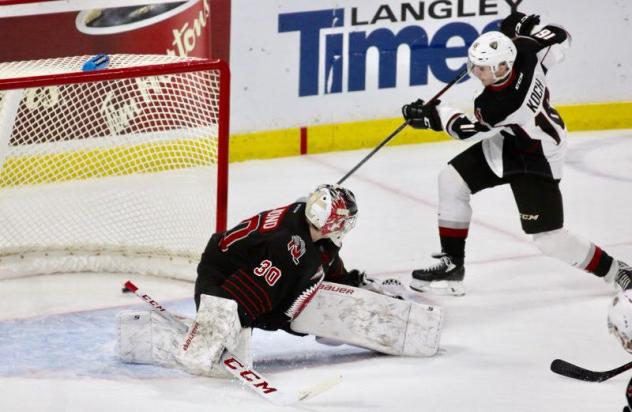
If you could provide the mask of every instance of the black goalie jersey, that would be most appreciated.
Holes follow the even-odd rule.
[[[207,294],[235,300],[238,304],[239,317],[243,327],[256,327],[269,330],[286,329],[293,318],[298,315],[312,297],[323,280],[349,284],[353,283],[338,254],[339,248],[328,239],[322,239],[316,242],[311,241],[308,222],[305,217],[305,202],[299,202],[259,213],[228,231],[214,234],[211,238],[202,256],[198,269],[195,294],[196,305],[199,305],[200,294]]]
[[[438,108],[444,130],[454,138],[464,140],[484,139],[482,143],[485,157],[487,162],[496,175],[503,177],[519,173],[533,174],[555,179],[562,178],[562,164],[566,149],[566,129],[563,121],[558,113],[549,103],[549,91],[546,85],[546,73],[552,65],[563,60],[564,54],[570,43],[570,38],[567,32],[560,27],[548,25],[530,36],[517,36],[513,40],[517,50],[517,56],[510,76],[503,84],[487,86],[481,94],[476,98],[474,110],[476,121],[472,120],[460,111],[444,106]]]

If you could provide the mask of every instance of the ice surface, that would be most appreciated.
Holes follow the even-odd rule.
[[[256,366],[274,383],[293,391],[342,372],[343,382],[321,396],[307,401],[295,409],[310,411],[618,411],[626,404],[625,391],[630,372],[601,383],[587,383],[556,376],[547,369],[556,356],[591,369],[608,370],[631,360],[608,333],[605,318],[612,290],[599,279],[541,255],[522,232],[509,188],[499,187],[473,196],[474,215],[467,247],[466,297],[424,297],[427,303],[443,305],[446,318],[440,353],[431,359],[415,359],[384,356],[348,346],[330,347],[317,344],[312,337],[299,338],[285,333],[255,332],[253,339]],[[0,411],[270,411],[279,409],[230,381],[192,377],[181,372],[149,366],[126,365],[118,362],[115,352],[116,335],[115,314],[123,308],[144,308],[135,296],[119,292],[127,274],[58,274],[0,281]],[[342,254],[349,268],[361,268],[379,277],[398,277],[405,282],[411,269],[430,263],[429,253],[438,250],[436,222],[436,177],[442,165],[467,146],[462,142],[384,148],[345,183],[357,194],[360,213],[357,228],[346,239]],[[597,243],[614,256],[632,262],[632,131],[572,133],[563,184],[566,228]],[[229,226],[258,211],[294,201],[320,183],[336,181],[369,151],[360,151],[231,164]],[[131,279],[173,311],[192,316],[194,309],[191,283],[137,276]]]

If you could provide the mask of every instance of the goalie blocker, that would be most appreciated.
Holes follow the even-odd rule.
[[[296,332],[310,334],[391,355],[416,356],[421,357],[434,355],[438,352],[443,316],[440,308],[394,298],[359,288],[324,281],[312,300],[291,323],[291,329]]]

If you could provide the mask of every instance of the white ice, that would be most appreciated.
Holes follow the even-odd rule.
[[[606,329],[606,314],[613,288],[591,275],[541,255],[522,232],[509,188],[499,187],[473,196],[474,215],[467,246],[466,297],[420,297],[445,309],[446,318],[439,355],[424,359],[390,357],[347,346],[329,347],[317,344],[311,337],[300,338],[283,333],[254,333],[255,366],[275,384],[291,391],[341,373],[344,381],[329,391],[295,408],[307,411],[620,411],[626,403],[625,392],[630,372],[601,383],[587,383],[560,377],[549,371],[549,362],[558,357],[591,369],[606,371],[631,360]],[[0,411],[262,411],[280,410],[232,381],[201,378],[158,367],[121,364],[115,355],[115,313],[124,308],[144,308],[133,295],[122,295],[121,287],[128,274],[90,274],[41,276],[0,282]],[[380,278],[395,276],[406,282],[412,269],[431,262],[429,254],[438,250],[436,219],[436,178],[441,166],[467,146],[459,141],[384,148],[345,183],[357,194],[360,212],[357,229],[347,237],[342,254],[349,268],[361,268]],[[598,244],[613,256],[632,262],[632,131],[572,133],[563,186],[566,227]],[[358,151],[231,164],[229,225],[260,210],[289,203],[322,182],[335,182],[369,151]],[[137,276],[131,278],[174,311],[193,315],[191,283]]]

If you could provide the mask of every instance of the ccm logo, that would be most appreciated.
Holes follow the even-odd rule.
[[[260,390],[265,394],[276,392],[277,390],[276,388],[269,386],[269,382],[268,382],[263,378],[258,375],[253,371],[247,368],[241,363],[233,357],[229,357],[223,361],[224,365],[229,369],[237,371],[240,379],[246,383],[249,383],[256,388]]]
[[[531,221],[535,221],[539,219],[539,215],[521,214],[520,217],[522,220]]]
[[[144,294],[142,297],[143,300],[150,304],[156,309],[161,312],[165,311],[165,308],[164,308],[150,297],[148,295]]]
[[[351,288],[339,286],[335,286],[330,284],[324,284],[324,283],[319,286],[319,289],[323,289],[322,290],[334,292],[342,294],[353,294],[354,290]]]

